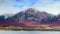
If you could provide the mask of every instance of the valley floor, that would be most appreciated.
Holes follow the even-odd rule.
[[[48,29],[42,28],[37,28],[39,29],[33,28],[24,28],[18,27],[20,28],[10,27],[0,27],[0,30],[9,31],[60,31],[60,28],[51,28],[53,29],[49,28]]]

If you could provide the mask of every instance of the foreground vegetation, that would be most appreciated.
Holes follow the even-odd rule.
[[[0,27],[0,30],[11,31],[60,31],[60,29],[40,29],[28,28],[20,28],[8,27]]]

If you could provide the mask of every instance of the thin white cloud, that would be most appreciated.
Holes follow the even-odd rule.
[[[14,13],[14,14],[18,13],[20,10],[23,10],[33,6],[32,7],[37,9],[41,11],[45,11],[49,13],[55,14],[56,15],[60,13],[60,1],[57,1],[57,0],[37,0],[38,1],[34,0],[35,2],[34,5],[31,4],[31,2],[29,2],[29,0],[24,0],[24,2],[17,2],[15,0],[0,0],[0,15],[5,13]],[[31,4],[31,5],[30,4]]]
[[[58,1],[59,2],[51,1],[49,1],[53,3],[44,3],[46,2],[50,2],[48,1],[41,0],[45,2],[41,2],[44,4],[40,4],[39,2],[34,5],[33,7],[41,11],[45,11],[49,13],[54,14],[56,15],[60,13],[60,2]]]
[[[15,14],[19,12],[20,10],[12,7],[12,8],[10,7],[6,7],[2,8],[1,6],[0,11],[0,15],[5,14]]]

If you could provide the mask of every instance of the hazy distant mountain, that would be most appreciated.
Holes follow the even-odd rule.
[[[58,15],[53,15],[46,12],[39,11],[32,8],[29,8],[29,9],[22,11],[21,11],[18,13],[14,15],[9,17],[8,15],[8,18],[5,18],[5,14],[4,16],[0,16],[0,27],[7,27],[11,26],[18,27],[26,27],[31,28],[29,27],[33,28],[32,27],[37,27],[35,26],[39,27],[47,27],[42,25],[46,25],[50,27],[60,26],[60,14]],[[33,25],[34,25],[34,26],[33,26]]]
[[[19,22],[24,22],[31,23],[29,22],[38,23],[52,23],[54,21],[58,19],[59,18],[54,15],[50,14],[46,12],[42,12],[34,9],[32,8],[30,8],[24,11],[22,11],[15,15],[6,19],[6,21],[10,21],[9,22],[15,21],[21,23]]]
[[[0,16],[0,22],[4,22],[5,21],[5,17],[3,16],[4,15]]]

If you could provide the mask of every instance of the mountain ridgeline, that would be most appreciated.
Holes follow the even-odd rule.
[[[34,9],[32,8],[30,8],[24,11],[21,11],[15,15],[11,17],[9,17],[6,19],[5,20],[4,16],[0,16],[0,21],[11,22],[15,21],[15,22],[19,23],[23,22],[27,23],[25,22],[30,23],[32,23],[30,22],[35,23],[39,23],[43,24],[50,23],[54,23],[58,21],[60,24],[60,14],[56,16],[57,15],[53,15],[46,12],[42,12]]]

